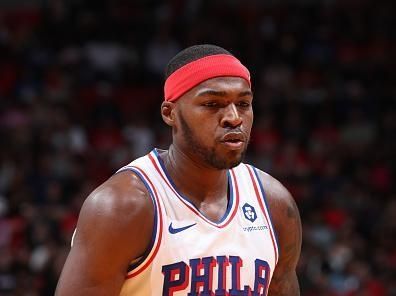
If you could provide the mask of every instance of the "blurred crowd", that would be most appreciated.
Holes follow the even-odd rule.
[[[396,295],[396,193],[394,182],[396,171],[396,13],[391,0],[374,1],[364,0],[243,0],[142,0],[138,1],[116,0],[81,1],[73,0],[0,2],[0,295],[52,295],[69,248],[81,205],[88,194],[123,165],[157,147],[166,149],[170,142],[170,131],[161,120],[159,109],[163,96],[163,71],[169,59],[181,49],[194,44],[213,43],[230,50],[252,71],[254,97],[255,123],[246,160],[276,177],[291,191],[300,209],[303,225],[303,248],[298,270],[302,296],[377,296]]]

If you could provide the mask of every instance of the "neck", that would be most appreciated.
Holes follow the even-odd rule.
[[[180,192],[190,198],[195,203],[218,201],[227,198],[228,181],[227,178],[227,170],[216,169],[205,165],[195,160],[185,153],[173,145],[171,145],[168,151],[164,153],[162,157],[166,168],[170,176]]]

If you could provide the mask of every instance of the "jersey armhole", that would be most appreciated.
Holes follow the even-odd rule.
[[[162,221],[161,208],[157,192],[147,174],[141,169],[135,166],[127,166],[117,171],[116,174],[120,172],[127,171],[132,171],[143,183],[149,193],[152,202],[154,207],[154,222],[152,234],[150,243],[148,247],[145,252],[136,258],[131,261],[127,271],[126,279],[131,278],[142,272],[145,268],[146,269],[153,260],[157,253],[161,242],[163,225]]]
[[[273,240],[276,258],[276,263],[278,262],[280,249],[279,246],[278,239],[278,235],[275,229],[270,209],[264,187],[260,178],[258,171],[258,169],[253,166],[249,165],[246,165],[253,183],[254,188],[255,186],[256,195],[261,207],[264,214],[267,218],[269,223],[271,233],[273,233]]]

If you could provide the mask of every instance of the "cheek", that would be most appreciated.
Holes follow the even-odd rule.
[[[201,138],[214,141],[213,140],[214,138],[215,137],[217,125],[214,123],[206,119],[207,120],[203,120],[198,124],[197,125],[197,129],[196,127],[197,134],[199,134]]]
[[[220,117],[216,114],[200,113],[199,113],[194,117],[192,118],[194,126],[197,130],[202,131],[200,130],[214,131],[219,124],[219,120],[218,117]]]
[[[250,115],[246,116],[245,116],[243,120],[243,125],[245,129],[245,131],[250,133],[251,127],[252,129],[253,121],[253,114]]]
[[[210,139],[214,139],[214,131],[216,126],[213,122],[212,118],[206,116],[202,116],[202,114],[190,112],[187,117],[182,115],[178,117],[177,128],[179,136],[183,138],[189,138],[195,141],[203,143],[209,143]]]

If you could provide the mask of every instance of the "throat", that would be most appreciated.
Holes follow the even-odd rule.
[[[227,212],[232,192],[232,187],[230,173],[228,170],[209,170],[196,165],[188,159],[185,159],[183,155],[175,154],[174,155],[171,150],[160,155],[160,160],[167,175],[173,187],[182,197],[191,202],[200,213],[212,222],[217,223],[223,220]]]
[[[215,223],[219,223],[220,222],[224,219],[227,214],[230,203],[230,197],[228,193],[225,197],[221,198],[206,200],[203,201],[196,205],[197,208],[201,214],[211,221]]]

